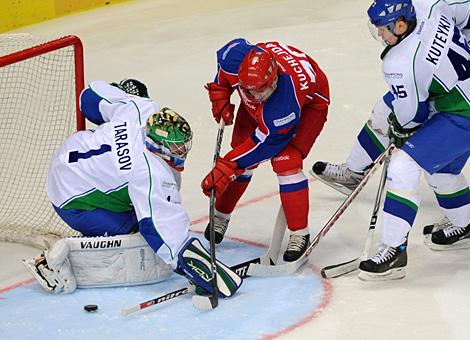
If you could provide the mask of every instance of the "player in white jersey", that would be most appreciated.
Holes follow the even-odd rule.
[[[326,184],[347,195],[351,193],[362,179],[369,166],[385,149],[389,143],[388,131],[389,127],[387,118],[391,111],[389,103],[390,97],[384,97],[377,101],[373,108],[372,113],[359,133],[345,163],[337,164],[321,161],[315,163],[312,168],[312,174]],[[446,7],[446,11],[451,12],[450,16],[469,41],[470,37],[470,1],[450,0],[445,1],[427,0],[413,0],[412,2],[416,12],[417,21],[426,17],[432,7]],[[389,74],[388,77],[393,77],[393,74]]]
[[[91,287],[132,285],[156,282],[169,276],[172,270],[187,277],[197,285],[212,293],[210,261],[204,259],[211,257],[197,239],[189,237],[189,217],[181,203],[180,188],[180,173],[184,168],[184,163],[192,143],[192,131],[184,118],[169,108],[162,108],[149,98],[145,85],[135,80],[126,80],[118,84],[110,84],[100,81],[93,82],[80,95],[81,110],[88,120],[98,125],[97,129],[77,132],[68,138],[59,148],[53,157],[47,177],[47,192],[55,210],[70,227],[82,233],[84,237],[63,239],[33,261],[25,263],[31,272],[48,291],[59,293],[69,293],[77,287]],[[231,296],[241,285],[242,279],[234,272],[218,261],[218,268],[224,275],[218,275],[219,291],[222,296]]]
[[[467,245],[470,240],[470,191],[466,180],[461,172],[470,154],[470,48],[454,20],[447,4],[437,1],[424,13],[417,14],[410,0],[376,0],[368,10],[371,28],[375,30],[377,39],[382,40],[388,45],[382,54],[384,78],[390,90],[384,97],[384,101],[392,112],[389,118],[391,136],[399,148],[392,156],[387,174],[387,191],[383,211],[383,228],[381,238],[381,246],[376,255],[360,263],[360,278],[365,280],[401,278],[405,276],[407,237],[416,216],[420,201],[419,190],[420,177],[423,172],[434,190],[439,204],[454,226],[432,234],[432,246],[436,249],[444,249],[453,244]]]
[[[389,102],[392,94],[387,93],[387,95],[379,99],[372,110],[372,114],[358,135],[345,163],[337,164],[321,161],[317,162],[313,165],[311,173],[320,180],[326,184],[347,195],[349,195],[357,186],[362,179],[369,166],[385,149],[389,142],[388,132],[389,128],[389,124],[387,119],[392,110]],[[418,22],[421,18],[425,19],[432,7],[445,8],[457,26],[465,36],[468,42],[470,35],[470,1],[446,0],[448,1],[424,0],[412,0]],[[434,224],[434,230],[440,229],[444,227],[452,226],[450,221],[445,217],[442,221]],[[425,227],[424,232],[427,233],[433,229],[432,226]],[[399,76],[393,74],[388,74],[385,76],[390,77]],[[432,102],[429,106],[432,111]]]

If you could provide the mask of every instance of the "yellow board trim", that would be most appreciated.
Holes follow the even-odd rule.
[[[6,0],[0,0],[0,33],[59,17],[82,11],[90,10],[96,8],[119,3],[130,0],[18,0],[14,1]]]

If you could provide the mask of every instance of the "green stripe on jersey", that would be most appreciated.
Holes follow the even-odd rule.
[[[118,190],[108,193],[104,193],[98,190],[95,190],[85,195],[75,198],[60,208],[65,209],[74,209],[90,211],[91,210],[95,210],[96,208],[100,208],[115,212],[123,212],[127,211],[132,210],[133,206],[128,193],[128,189],[127,184],[126,186]]]
[[[460,116],[470,117],[470,105],[467,100],[460,92],[456,87],[449,91],[446,90],[437,80],[433,78],[431,85],[429,89],[430,97],[435,100],[435,107],[438,112],[443,112],[453,114],[462,115]]]

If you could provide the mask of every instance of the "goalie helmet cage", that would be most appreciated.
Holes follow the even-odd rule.
[[[51,39],[23,34],[1,34],[0,39],[0,195],[1,202],[0,213],[0,241],[16,242],[44,248],[44,239],[51,243],[61,237],[77,235],[56,214],[46,194],[45,186],[48,168],[52,157],[57,148],[72,132],[85,129],[85,120],[79,109],[79,95],[84,86],[83,47],[79,38],[75,36],[67,36],[56,39]]]

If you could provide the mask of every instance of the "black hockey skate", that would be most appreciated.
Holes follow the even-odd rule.
[[[364,173],[358,173],[354,172],[347,167],[346,163],[340,164],[334,164],[326,162],[319,161],[314,164],[310,173],[324,183],[329,186],[346,195],[350,195],[358,185],[364,177]]]
[[[467,225],[467,227],[459,227],[452,225],[444,229],[432,233],[431,240],[429,247],[434,250],[448,250],[470,248],[470,225]]]
[[[225,218],[221,216],[217,216],[217,212],[214,218],[214,225],[215,243],[219,245],[222,241],[229,224],[230,218]],[[210,223],[208,223],[204,233],[204,238],[205,236],[206,240],[210,241]]]
[[[407,264],[407,254],[406,250],[407,244],[405,243],[397,247],[392,247],[382,244],[379,249],[378,253],[370,259],[360,262],[359,269],[360,269],[359,278],[365,281],[376,281],[400,279],[406,276],[405,268]]]
[[[290,236],[286,251],[283,256],[283,260],[286,262],[292,262],[297,260],[304,254],[308,247],[310,241],[309,234],[300,235],[293,232]]]
[[[423,227],[423,235],[429,235],[433,233],[451,226],[453,226],[452,222],[446,217],[443,218],[437,222]]]

